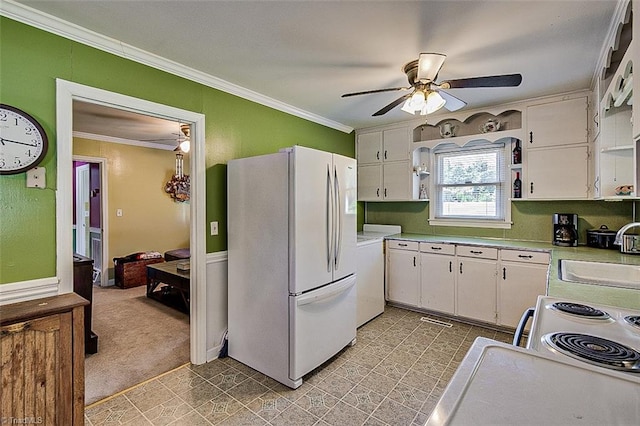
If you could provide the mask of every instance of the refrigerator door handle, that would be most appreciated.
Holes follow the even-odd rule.
[[[342,227],[341,204],[340,185],[338,177],[337,170],[336,166],[334,164],[334,184],[335,190],[334,194],[335,200],[335,216],[334,227],[336,228],[335,245],[335,268],[337,271],[339,264],[341,247],[342,233]]]
[[[327,272],[331,272],[332,261],[333,255],[333,243],[332,220],[333,213],[332,208],[332,190],[331,177],[329,165],[327,165],[326,197],[325,201],[326,205],[326,243],[327,265]]]
[[[336,285],[333,285],[331,289],[327,291],[320,291],[318,292],[314,291],[309,294],[296,297],[296,306],[301,306],[309,304],[328,300],[329,299],[334,298],[344,293],[356,284],[356,279],[344,279],[343,282]]]

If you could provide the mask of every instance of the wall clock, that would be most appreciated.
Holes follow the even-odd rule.
[[[32,116],[17,108],[0,103],[0,175],[17,174],[37,166],[45,156],[48,148],[48,138],[43,128]]]

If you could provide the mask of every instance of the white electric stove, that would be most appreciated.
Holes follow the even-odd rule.
[[[526,349],[483,338],[476,340],[461,363],[428,420],[426,425],[514,425],[560,424],[565,425],[637,425],[640,418],[640,312],[608,306],[543,296],[539,296],[536,307],[533,322]]]
[[[621,308],[584,302],[541,296],[537,300],[532,327],[527,344],[528,348],[540,353],[548,354],[581,364],[587,364],[591,367],[621,371],[632,374],[640,378],[640,312]]]

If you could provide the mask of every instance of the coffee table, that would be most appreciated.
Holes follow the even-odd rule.
[[[158,301],[166,305],[176,309],[184,313],[189,314],[190,299],[189,300],[190,288],[190,272],[177,270],[177,264],[185,261],[184,259],[148,265],[147,268],[147,297]]]

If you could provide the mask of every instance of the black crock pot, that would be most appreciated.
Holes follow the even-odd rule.
[[[614,246],[614,242],[617,231],[608,229],[607,225],[602,225],[599,229],[595,229],[587,230],[587,246],[591,247],[607,249],[617,249],[620,247],[617,245]]]

